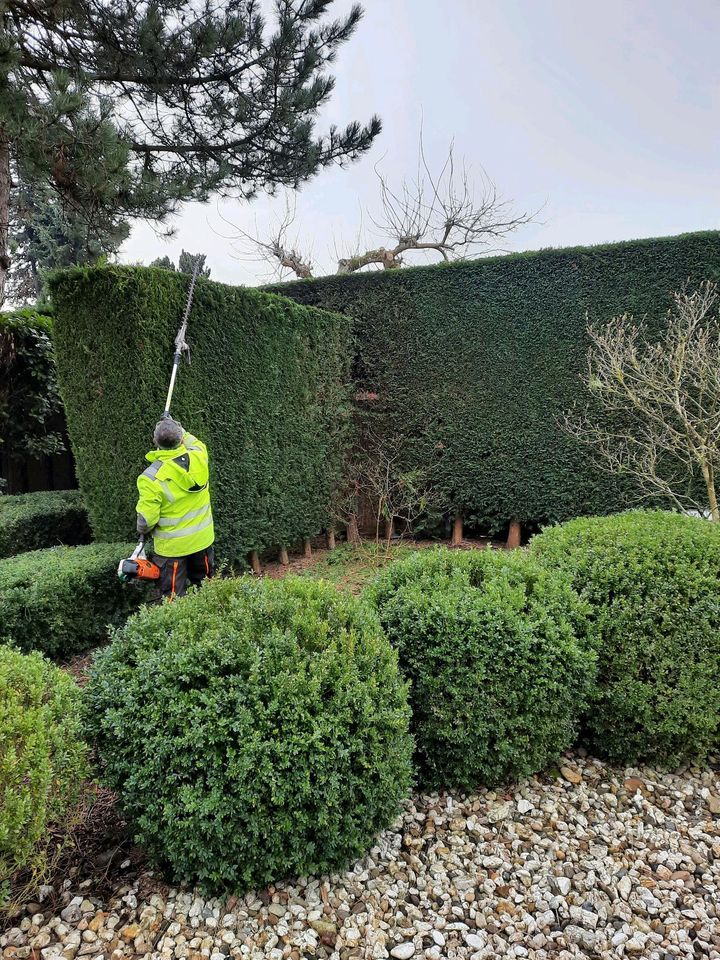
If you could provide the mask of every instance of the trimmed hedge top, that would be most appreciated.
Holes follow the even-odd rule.
[[[376,430],[394,438],[406,469],[429,467],[447,513],[461,512],[469,523],[496,531],[512,519],[533,523],[556,521],[583,514],[605,514],[628,506],[626,488],[598,470],[585,451],[559,428],[559,417],[577,401],[586,402],[578,376],[586,363],[586,321],[603,322],[624,311],[647,316],[651,329],[668,311],[671,292],[691,280],[720,278],[720,232],[707,232],[594,247],[547,250],[454,264],[300,281],[268,288],[305,304],[340,311],[353,317],[358,350],[356,369],[358,389],[378,398],[366,404],[373,412]]]
[[[548,529],[531,541],[529,552],[555,576],[567,576],[588,605],[589,614],[582,635],[588,647],[597,650],[599,667],[596,691],[586,721],[592,747],[615,762],[636,763],[641,761],[666,763],[703,758],[720,743],[720,525],[708,521],[661,511],[633,511],[612,517],[579,519]]]
[[[63,658],[106,640],[108,625],[120,625],[133,610],[145,600],[146,592],[143,586],[122,584],[115,573],[119,560],[129,555],[132,547],[126,544],[100,544],[72,547],[58,547],[35,551],[0,560],[0,643],[15,646],[24,651],[38,650],[52,657]]]
[[[348,424],[349,321],[344,317],[302,307],[294,302],[251,290],[198,280],[188,331],[193,363],[180,369],[172,412],[190,431],[208,443],[219,556],[233,560],[244,558],[248,550],[292,544],[323,529],[328,523],[330,497],[340,471],[342,436]],[[151,443],[152,430],[163,409],[177,329],[184,307],[190,277],[166,270],[129,267],[102,267],[57,273],[50,283],[55,307],[55,341],[60,379],[78,474],[96,536],[103,540],[127,538],[134,527],[135,481]]]
[[[88,543],[91,538],[86,508],[81,494],[75,490],[37,492],[16,495],[0,496],[0,558],[61,544],[72,545]]]

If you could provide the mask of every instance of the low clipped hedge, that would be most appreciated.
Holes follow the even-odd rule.
[[[38,650],[51,657],[65,657],[100,642],[106,638],[108,625],[120,625],[145,598],[145,590],[137,585],[122,584],[117,577],[116,571],[119,560],[130,553],[132,547],[125,544],[93,544],[79,547],[58,547],[35,551],[0,560],[0,643],[17,647],[24,652]]]
[[[7,557],[38,549],[59,545],[76,545],[90,543],[91,534],[87,512],[80,492],[75,490],[64,490],[0,496],[0,557]]]
[[[525,554],[488,551],[461,552],[437,549],[419,552],[388,567],[367,590],[367,598],[375,606],[388,637],[399,653],[401,667],[411,682],[410,696],[419,770],[424,782],[431,786],[454,786],[466,789],[514,780],[543,768],[574,741],[581,710],[594,675],[595,655],[582,650],[575,638],[576,624],[583,611],[575,593]]]
[[[598,680],[586,722],[587,734],[592,748],[615,762],[632,763],[643,761],[670,764],[683,760],[704,758],[720,738],[720,528],[707,521],[662,511],[633,511],[615,516],[575,520],[547,530],[533,539],[529,549],[535,559],[551,570],[566,575],[590,607],[583,640],[598,653]]]
[[[23,655],[6,647],[0,647],[0,825],[0,907],[5,906],[15,891],[11,890],[13,878],[21,872],[29,879],[40,879],[46,865],[48,827],[59,822],[77,796],[80,784],[86,772],[86,748],[81,738],[81,694],[73,679],[37,654]]]
[[[212,582],[176,603],[144,608],[114,635],[113,643],[96,657],[87,694],[88,729],[95,742],[107,784],[118,791],[123,810],[134,824],[138,840],[175,879],[197,882],[208,892],[257,888],[289,876],[330,871],[365,853],[379,830],[390,825],[411,785],[411,745],[406,687],[398,671],[397,659],[371,610],[327,583],[290,578],[279,581],[245,578]]]

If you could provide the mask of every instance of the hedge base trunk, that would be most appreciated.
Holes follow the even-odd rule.
[[[279,562],[283,565],[288,565],[289,561],[287,549],[285,546],[281,546],[279,553]]]
[[[251,551],[249,556],[250,564],[254,574],[259,575],[262,573],[262,569],[260,561],[258,551],[256,550]]]
[[[312,558],[312,549],[311,540],[307,537],[303,542],[303,547],[304,557],[308,559]]]
[[[512,520],[510,523],[507,537],[506,546],[509,549],[514,549],[521,546],[522,536],[522,527],[520,522],[516,520]]]
[[[464,538],[463,523],[463,519],[461,514],[456,514],[453,523],[452,535],[451,540],[451,545],[455,547],[459,546],[462,542]]]

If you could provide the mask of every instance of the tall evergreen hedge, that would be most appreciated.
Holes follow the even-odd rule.
[[[368,402],[378,429],[394,437],[407,467],[429,467],[447,513],[460,510],[470,523],[497,530],[511,519],[534,523],[562,520],[579,514],[608,513],[626,505],[628,490],[598,471],[585,452],[558,427],[559,416],[583,395],[578,378],[587,357],[586,318],[600,323],[625,310],[647,317],[652,329],[670,306],[670,294],[686,281],[720,277],[720,232],[706,232],[587,248],[547,250],[456,264],[295,282],[271,288],[304,304],[342,312],[353,318],[358,348],[355,370],[358,388],[378,398]]]
[[[192,364],[181,367],[172,412],[187,428],[207,442],[211,457],[211,476],[219,555],[232,561],[244,557],[248,550],[295,543],[327,526],[329,499],[339,471],[342,436],[348,422],[349,321],[345,317],[304,307],[292,301],[253,290],[230,287],[202,279],[197,283],[188,336],[192,349]],[[80,481],[97,539],[127,539],[134,527],[135,481],[151,443],[152,430],[164,407],[175,336],[184,307],[190,277],[161,269],[111,266],[56,273],[51,283],[55,314],[55,344],[61,388]]]

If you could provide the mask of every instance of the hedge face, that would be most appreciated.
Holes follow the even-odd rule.
[[[541,251],[451,265],[296,282],[270,288],[305,304],[343,312],[354,318],[358,352],[355,369],[360,389],[378,394],[378,400],[366,404],[376,416],[376,428],[395,438],[406,469],[433,467],[432,476],[448,514],[459,510],[471,524],[496,531],[512,518],[531,523],[558,521],[578,515],[609,513],[628,506],[627,489],[597,469],[584,450],[558,428],[559,418],[577,401],[586,401],[578,376],[585,367],[587,318],[601,323],[626,310],[647,318],[651,328],[670,307],[670,293],[689,280],[720,277],[720,234],[713,232],[595,247]]]
[[[396,657],[371,611],[330,584],[290,578],[280,581],[245,579],[212,581],[176,603],[145,608],[116,633],[112,644],[97,657],[87,692],[87,714],[108,783],[116,790],[141,842],[178,879],[197,881],[210,892],[259,888],[279,879],[330,871],[365,853],[376,835],[394,819],[410,787],[411,757],[406,686],[399,676]]]
[[[390,566],[367,591],[368,599],[378,610],[383,627],[399,654],[401,667],[411,683],[412,728],[416,738],[418,763],[423,780],[432,787],[458,787],[471,790],[481,784],[494,786],[534,773],[553,761],[574,741],[582,708],[595,674],[595,656],[578,645],[574,632],[583,607],[567,584],[547,573],[524,552],[458,551],[440,549],[421,551]]]
[[[326,527],[331,493],[338,479],[342,438],[348,422],[349,323],[346,318],[301,307],[293,302],[254,291],[200,280],[196,287],[188,334],[193,362],[180,368],[172,414],[208,444],[219,556],[232,560],[243,558],[249,550],[294,543]],[[160,269],[114,267],[76,270],[56,275],[51,284],[56,316],[55,341],[61,385],[78,472],[96,536],[104,540],[127,538],[134,527],[135,481],[151,443],[152,430],[164,407],[175,336],[185,303],[189,277]]]
[[[557,574],[567,574],[589,605],[590,617],[586,624],[585,643],[600,655],[597,685],[587,719],[587,730],[593,748],[615,762],[632,763],[646,761],[672,764],[679,760],[703,759],[720,741],[720,530],[716,524],[672,513],[635,511],[613,517],[580,519],[549,529],[531,541],[530,550],[541,563]]]
[[[62,420],[58,420],[62,405],[57,385],[56,366],[51,344],[52,318],[46,314],[31,307],[7,313],[0,313],[0,443],[9,457],[20,459],[63,451]]]
[[[147,598],[142,586],[122,584],[116,574],[119,559],[130,554],[132,547],[126,544],[92,544],[78,547],[59,547],[35,551],[0,560],[0,643],[15,646],[24,652],[38,650],[52,657],[63,658],[106,640],[108,625],[120,625],[134,609]]]
[[[45,845],[48,840],[48,828],[59,821],[65,811],[77,796],[82,778],[87,772],[87,751],[80,735],[80,710],[81,692],[71,677],[36,654],[25,656],[16,651],[0,647],[0,810],[0,908],[11,894],[11,880],[18,870],[28,871],[34,880],[40,880],[46,863]]]
[[[73,545],[88,543],[90,539],[90,532],[87,513],[80,491],[68,490],[30,493],[0,497],[0,558],[60,544]]]

